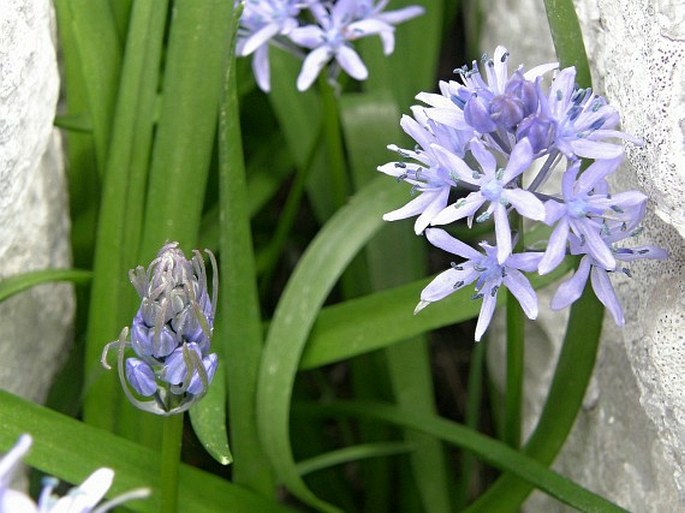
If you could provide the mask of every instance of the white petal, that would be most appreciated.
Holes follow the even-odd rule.
[[[344,70],[352,77],[358,80],[365,80],[368,76],[368,70],[357,53],[350,47],[345,46],[341,46],[336,53],[336,59],[342,68]]]
[[[20,492],[11,489],[7,489],[0,492],[0,512],[5,513],[38,513],[37,507],[29,497]]]
[[[478,319],[474,337],[476,341],[480,341],[484,333],[487,329],[493,316],[496,304],[496,293],[494,297],[489,293],[486,293],[483,297],[483,301]]]
[[[478,260],[484,258],[482,254],[468,245],[448,234],[445,230],[437,228],[428,228],[425,233],[426,237],[432,245],[457,256],[470,260]]]
[[[322,46],[315,49],[305,58],[302,69],[297,80],[297,89],[300,91],[304,91],[308,89],[317,77],[324,66],[330,59],[332,55],[330,49],[326,46]]]
[[[457,203],[449,205],[436,215],[432,222],[433,225],[441,225],[448,224],[452,222],[472,215],[482,206],[486,199],[478,192],[472,192],[465,198],[460,199]],[[459,203],[459,207],[455,206]]]
[[[244,44],[242,47],[240,56],[245,56],[249,55],[263,45],[268,43],[271,38],[278,34],[280,30],[280,26],[275,23],[270,23],[259,30],[246,39]]]

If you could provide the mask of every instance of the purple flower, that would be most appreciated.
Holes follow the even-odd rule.
[[[263,91],[270,92],[270,70],[268,53],[269,43],[280,36],[285,36],[300,24],[297,19],[303,5],[301,0],[247,0],[240,21],[236,51],[238,56],[247,56],[254,53],[252,64],[253,71],[258,85]],[[287,42],[281,37],[279,44],[287,46]]]
[[[529,281],[521,271],[533,271],[537,266],[542,254],[533,252],[527,252],[510,255],[502,264],[498,262],[496,248],[486,243],[480,243],[486,254],[479,252],[451,236],[442,229],[430,228],[425,231],[427,239],[435,246],[467,260],[463,263],[453,264],[451,268],[441,273],[423,289],[415,313],[417,313],[431,303],[438,301],[469,284],[476,282],[474,299],[483,299],[475,333],[475,340],[480,341],[492,318],[495,308],[499,290],[503,284],[517,299],[528,318],[535,319],[538,313],[538,302],[537,297]]]
[[[428,226],[435,215],[446,207],[452,187],[457,185],[449,169],[441,166],[433,150],[434,145],[445,145],[455,153],[463,155],[466,140],[458,131],[438,124],[426,117],[423,109],[417,107],[412,109],[417,120],[405,114],[399,122],[405,132],[417,142],[416,150],[401,149],[394,145],[390,145],[389,149],[396,151],[403,157],[412,159],[417,162],[391,162],[377,168],[380,171],[412,185],[413,192],[419,192],[418,196],[401,208],[385,214],[382,218],[388,222],[418,215],[415,225],[415,231],[418,235]]]
[[[0,513],[104,513],[130,500],[148,497],[150,493],[149,489],[143,488],[130,491],[107,502],[98,505],[112,484],[114,477],[114,471],[108,468],[101,468],[92,473],[80,486],[72,489],[64,496],[60,498],[53,493],[59,482],[53,478],[45,478],[37,505],[30,497],[23,493],[9,488],[14,473],[21,460],[28,452],[33,442],[31,435],[24,434],[20,436],[16,444],[0,461]]]
[[[633,224],[631,220],[626,218],[626,212],[636,212],[635,207],[645,203],[647,197],[643,194],[633,190],[612,195],[608,193],[605,178],[616,170],[621,162],[621,158],[594,161],[579,177],[580,161],[576,162],[565,171],[562,180],[562,201],[553,199],[546,202],[546,223],[556,225],[549,239],[545,255],[541,261],[539,269],[540,274],[546,274],[552,271],[563,259],[566,254],[566,249],[569,233],[573,233],[585,246],[585,252],[591,255],[604,269],[611,270],[616,267],[615,257],[602,234],[607,222],[623,221]]]
[[[432,219],[432,224],[447,224],[466,217],[471,218],[484,204],[488,204],[486,211],[478,217],[477,221],[483,221],[494,215],[496,235],[498,260],[502,264],[511,253],[512,243],[508,214],[509,204],[522,215],[532,220],[543,220],[545,216],[544,205],[534,194],[518,187],[516,180],[532,163],[532,149],[526,138],[515,146],[505,168],[498,168],[495,158],[480,141],[474,139],[469,148],[481,168],[473,170],[460,158],[441,147],[435,146],[433,148],[441,164],[448,169],[458,178],[459,182],[476,190],[444,209]]]
[[[578,237],[570,235],[570,248],[572,254],[584,254],[578,268],[572,276],[561,284],[553,296],[551,303],[552,309],[557,310],[563,309],[577,300],[582,293],[589,276],[593,290],[596,296],[609,311],[618,326],[623,326],[625,322],[621,305],[611,283],[610,274],[619,270],[614,268],[607,268],[591,254],[586,252],[587,248]],[[628,216],[628,221],[614,221],[605,225],[602,237],[615,259],[622,262],[630,262],[641,259],[665,259],[668,255],[665,250],[651,245],[628,248],[617,247],[613,244],[618,241],[637,234],[634,230],[641,220],[644,214],[644,202],[631,208],[631,212]],[[633,274],[628,267],[621,267],[620,271],[630,278]]]
[[[482,76],[474,60],[471,70],[465,67],[454,70],[460,74],[462,85],[455,81],[440,82],[441,95],[422,93],[416,97],[434,107],[428,113],[429,117],[456,128],[461,128],[464,123],[482,135],[485,143],[506,153],[510,152],[516,141],[515,134],[516,127],[521,120],[535,113],[538,108],[538,92],[534,82],[545,73],[558,67],[558,63],[551,63],[538,66],[526,72],[521,65],[510,75],[508,69],[509,52],[503,46],[497,46],[492,59],[483,58],[486,81]]]
[[[218,359],[216,354],[209,352],[214,320],[218,279],[216,262],[211,252],[207,251],[213,268],[213,284],[211,300],[208,291],[205,264],[199,252],[195,251],[191,260],[187,260],[177,243],[168,243],[163,247],[147,269],[139,266],[128,274],[141,299],[141,304],[132,324],[130,343],[127,339],[129,329],[122,330],[118,341],[108,343],[103,352],[103,365],[108,368],[106,357],[110,347],[118,346],[118,372],[124,391],[131,402],[143,410],[162,415],[168,415],[185,411],[205,394],[216,370]],[[136,356],[123,359],[126,347],[131,347]],[[136,398],[129,387],[138,395],[151,399],[143,401]]]
[[[623,155],[623,146],[604,141],[609,138],[623,138],[639,144],[641,141],[615,129],[620,119],[617,110],[608,105],[603,97],[592,93],[592,89],[579,89],[575,83],[576,70],[573,66],[560,71],[554,79],[546,96],[543,92],[541,82],[537,84],[540,102],[540,110],[537,116],[546,127],[550,122],[553,126],[550,146],[560,151],[569,159],[575,159],[579,157],[594,159],[613,159]]]

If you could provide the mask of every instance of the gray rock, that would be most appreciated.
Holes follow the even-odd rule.
[[[46,0],[0,0],[0,279],[27,271],[70,266],[69,225],[66,188],[60,137],[52,126],[58,97],[59,81],[52,30],[53,22],[50,2]],[[44,401],[53,376],[66,357],[67,345],[70,339],[74,305],[72,288],[65,284],[46,284],[34,288],[0,303],[0,324],[4,330],[0,344],[0,387],[35,401]]]
[[[625,310],[626,328],[618,330],[607,317],[597,366],[581,412],[566,445],[555,464],[556,469],[634,512],[685,511],[685,284],[683,268],[685,261],[685,95],[685,2],[681,0],[577,0],[576,4],[592,69],[594,86],[622,113],[622,129],[645,140],[645,146],[626,145],[626,163],[614,179],[615,190],[639,189],[651,196],[643,233],[633,244],[656,244],[669,250],[669,261],[639,262],[631,266],[633,279],[617,275],[614,284]],[[506,45],[512,53],[512,65],[523,61],[529,65],[554,60],[542,0],[517,1],[489,0],[484,3],[483,51],[492,52],[496,44]],[[543,310],[527,342],[525,426],[529,434],[541,409],[563,334],[559,315]],[[571,511],[538,493],[527,502],[527,512]],[[494,378],[504,374],[502,338],[493,337],[489,359]],[[542,294],[541,303],[548,303],[552,290]]]

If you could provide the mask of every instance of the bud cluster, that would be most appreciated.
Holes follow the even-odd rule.
[[[612,140],[618,138],[641,144],[639,140],[615,129],[620,121],[619,113],[591,90],[577,87],[573,66],[556,72],[547,87],[544,76],[558,69],[558,63],[543,64],[527,71],[521,65],[510,75],[508,67],[509,53],[500,45],[492,58],[482,58],[483,74],[477,63],[455,70],[461,80],[439,83],[440,94],[422,92],[415,97],[426,105],[412,106],[412,116],[404,115],[399,124],[416,143],[414,150],[388,146],[404,159],[381,166],[377,170],[410,184],[415,197],[404,206],[385,215],[384,220],[397,220],[416,216],[415,233],[424,235],[434,245],[465,260],[438,275],[423,291],[416,311],[475,281],[474,299],[483,300],[474,338],[479,341],[491,321],[499,289],[504,286],[517,298],[528,318],[537,318],[538,298],[522,271],[548,274],[560,265],[566,255],[577,255],[582,258],[576,273],[559,287],[550,304],[553,309],[565,308],[579,298],[589,277],[598,299],[606,306],[619,326],[624,324],[623,312],[608,275],[619,271],[631,277],[630,270],[621,263],[644,258],[666,258],[666,251],[649,245],[629,249],[616,246],[617,242],[635,236],[645,212],[647,196],[637,191],[612,192],[606,179],[620,167],[624,147]],[[483,253],[436,227],[465,219],[470,228],[475,223],[494,222],[495,244],[482,242]],[[514,212],[523,218],[550,226],[545,250],[514,250],[521,235],[509,223]],[[561,187],[542,187],[561,182]],[[560,180],[547,181],[555,174]]]
[[[196,250],[189,261],[178,247],[178,242],[165,244],[146,270],[141,265],[130,271],[129,277],[141,299],[140,306],[133,320],[128,341],[128,328],[124,328],[118,340],[107,345],[103,353],[103,365],[107,366],[105,359],[110,348],[117,345],[119,375],[124,391],[135,406],[155,414],[168,415],[185,411],[205,394],[216,370],[218,359],[216,353],[209,353],[215,313],[218,277],[216,261],[212,253],[207,250],[213,269],[213,283],[211,300],[208,292],[206,268],[201,254]],[[125,350],[130,347],[136,355],[125,358]],[[148,399],[138,399],[135,395]]]

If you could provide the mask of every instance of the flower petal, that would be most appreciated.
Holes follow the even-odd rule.
[[[302,69],[297,79],[297,89],[302,92],[308,89],[317,77],[320,72],[332,56],[331,50],[326,46],[322,46],[315,49],[307,55],[303,63]]]
[[[244,44],[241,49],[242,50],[240,56],[245,56],[249,55],[259,48],[268,43],[268,41],[280,32],[280,26],[276,23],[269,23],[254,33],[246,39]]]
[[[439,225],[448,224],[459,219],[473,215],[483,204],[485,202],[485,198],[478,192],[473,192],[464,198],[460,199],[455,203],[446,207],[432,219],[432,225]]]
[[[528,139],[524,138],[516,144],[517,145],[513,148],[502,178],[502,183],[508,183],[518,176],[531,166],[533,154],[532,147]]]
[[[562,218],[554,229],[549,239],[544,255],[539,264],[538,271],[540,275],[548,274],[560,264],[566,254],[567,241],[569,232],[569,226],[566,218]]]
[[[544,204],[532,193],[522,189],[516,188],[514,189],[505,189],[503,196],[514,207],[518,213],[527,218],[532,220],[543,221],[546,216],[546,212]]]
[[[494,296],[488,293],[483,296],[482,302],[483,301],[476,326],[474,339],[479,342],[487,329],[492,319],[496,304],[496,298],[497,294]]]
[[[337,61],[345,72],[346,72],[352,77],[358,80],[365,80],[368,76],[368,70],[355,50],[348,46],[344,45],[337,49],[337,52],[335,56]]]
[[[511,254],[512,250],[512,242],[510,225],[506,209],[503,205],[498,203],[494,209],[494,217],[497,247],[497,260],[500,265],[504,263]]]
[[[528,279],[519,270],[508,268],[507,273],[504,277],[503,281],[509,291],[515,296],[529,320],[530,319],[536,319],[538,314],[538,299]]]
[[[578,268],[571,278],[563,282],[556,291],[551,301],[551,308],[554,310],[560,310],[568,306],[577,300],[581,296],[589,275],[591,264],[591,260],[589,256],[584,256],[581,260],[580,264]]]
[[[593,289],[597,297],[600,301],[607,309],[611,314],[617,326],[624,326],[625,322],[621,305],[615,292],[607,272],[603,269],[593,266],[591,274],[591,281]]]
[[[472,260],[477,261],[485,257],[482,254],[470,246],[455,238],[442,229],[436,228],[430,228],[425,231],[425,235],[429,242],[436,247],[455,255],[459,256],[468,260]]]

